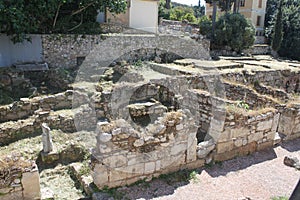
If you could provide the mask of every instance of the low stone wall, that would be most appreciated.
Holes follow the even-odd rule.
[[[80,105],[84,104],[88,102],[88,97],[86,94],[75,91],[75,94],[72,89],[65,92],[51,95],[35,97],[31,99],[29,98],[21,98],[20,101],[14,103],[9,105],[0,106],[0,122],[14,121],[20,119],[28,117],[34,114],[34,112],[40,109],[49,111],[50,110],[56,110],[76,108],[79,104]],[[73,94],[75,98],[73,100]]]
[[[285,135],[287,138],[288,139],[294,139],[300,137],[300,104],[298,104],[296,103],[292,104],[287,107],[283,108],[279,108],[280,112],[281,112],[281,116],[279,121],[278,132]]]
[[[273,146],[276,135],[279,119],[280,114],[276,111],[270,111],[252,115],[250,114],[242,115],[244,114],[239,114],[238,110],[233,112],[227,112],[226,118],[223,131],[221,132],[216,145],[216,154],[214,157],[215,160],[219,160],[221,161],[230,159],[236,156],[245,155],[264,148]]]
[[[176,170],[189,163],[196,161],[196,147],[197,143],[196,136],[196,127],[193,119],[188,117],[182,110],[178,112],[167,113],[152,124],[139,131],[134,130],[133,127],[124,120],[117,120],[111,123],[105,122],[98,123],[98,131],[97,144],[93,154],[94,159],[93,164],[93,173],[94,183],[100,188],[107,186],[112,187],[129,184],[148,177],[156,176]]]
[[[24,200],[40,199],[41,195],[40,192],[40,185],[39,172],[37,166],[31,161],[26,161],[21,157],[14,155],[0,158],[1,163],[0,170],[0,195],[2,200],[13,200],[17,199]]]

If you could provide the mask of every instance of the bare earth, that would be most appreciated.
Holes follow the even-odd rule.
[[[268,200],[280,196],[289,197],[294,189],[300,177],[300,172],[293,168],[285,166],[283,162],[284,157],[288,155],[294,156],[300,159],[300,139],[287,142],[275,148],[255,153],[249,156],[238,158],[224,162],[220,165],[217,164],[210,168],[205,168],[197,170],[198,174],[189,182],[164,180],[163,178],[157,179],[148,183],[142,183],[134,186],[119,188],[118,192],[123,193],[123,197],[131,199],[148,199],[171,200],[243,200]]]

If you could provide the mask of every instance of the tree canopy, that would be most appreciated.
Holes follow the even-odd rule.
[[[113,0],[115,1],[107,0],[0,0],[0,32],[12,36],[12,40],[15,42],[19,42],[26,38],[26,34],[35,33],[80,33],[93,32],[93,30],[98,31],[99,26],[95,22],[98,11],[103,11],[107,9],[112,12],[116,13],[120,13],[126,10],[127,0]]]
[[[286,57],[294,59],[300,60],[300,11],[299,13],[300,7],[300,0],[283,0],[282,11],[282,22],[283,38],[278,52],[280,56]],[[266,17],[271,19],[270,20],[266,29],[266,35],[269,40],[272,41],[274,36],[276,19],[277,19],[278,5],[278,1],[269,0],[270,2],[268,5],[267,9],[275,9],[275,15],[269,12]]]

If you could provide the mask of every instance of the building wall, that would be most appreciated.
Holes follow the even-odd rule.
[[[129,22],[130,27],[150,32],[157,33],[158,21],[158,1],[149,1],[135,0],[131,0],[130,15],[130,24]]]
[[[42,43],[41,36],[39,35],[30,35],[31,39],[31,42],[24,41],[23,43],[19,43],[15,44],[11,41],[9,37],[1,33],[0,38],[0,67],[4,67],[11,66],[12,64],[28,62],[38,62],[42,61]],[[30,51],[27,50],[30,49]]]
[[[158,5],[159,1],[155,0],[132,0],[128,1],[128,8],[126,12],[127,13],[116,14],[118,15],[107,12],[107,14],[106,21],[109,23],[113,23],[120,24],[131,27],[132,28],[138,29],[149,32],[157,33],[158,27]]]

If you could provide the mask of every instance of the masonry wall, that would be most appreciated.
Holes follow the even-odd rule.
[[[39,173],[37,167],[33,162],[29,161],[25,161],[20,157],[15,155],[11,155],[1,159],[2,164],[0,168],[0,195],[2,200],[13,200],[17,199],[24,200],[40,199],[41,196],[40,191],[40,184]]]
[[[186,116],[182,110],[176,113],[167,113],[163,117],[158,119],[155,123],[148,126],[142,131],[137,131],[123,120],[117,120],[111,123],[106,122],[98,123],[98,131],[97,144],[93,154],[94,159],[93,166],[93,174],[94,182],[100,189],[105,186],[114,187],[133,183],[144,178],[156,176],[178,170],[188,164],[196,161],[196,147],[197,143],[196,136],[196,127],[193,119]]]

